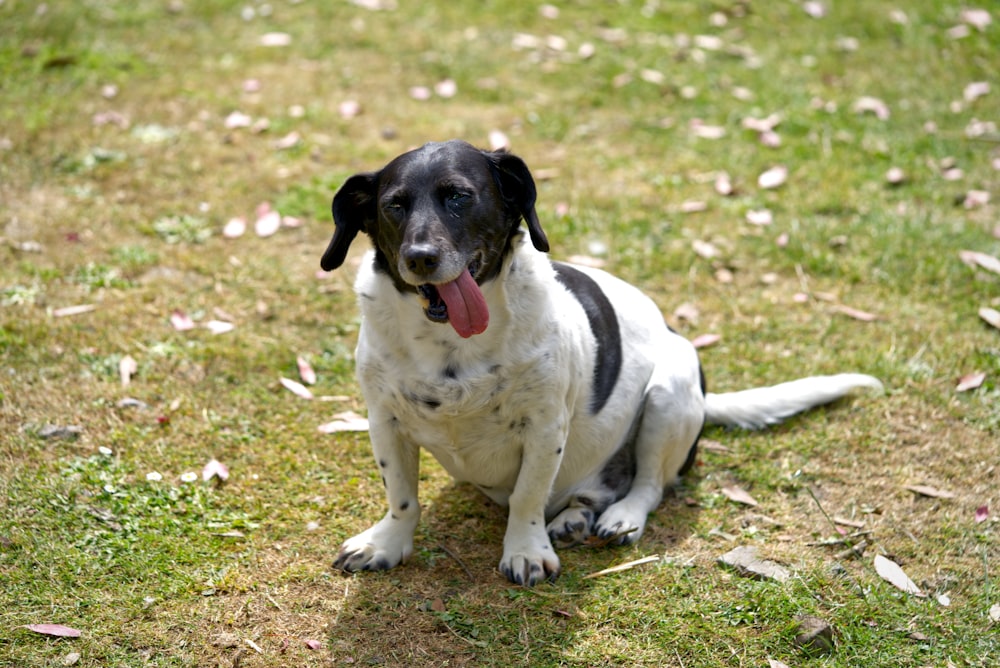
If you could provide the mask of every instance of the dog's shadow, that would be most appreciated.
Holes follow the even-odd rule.
[[[558,551],[563,573],[554,581],[527,588],[511,584],[498,570],[508,513],[470,485],[450,482],[424,489],[423,515],[415,536],[414,553],[407,563],[388,572],[345,575],[345,598],[329,630],[335,659],[384,665],[488,665],[516,656],[533,656],[532,664],[564,661],[563,649],[572,646],[574,635],[587,629],[588,605],[607,598],[607,589],[621,586],[620,578],[648,578],[648,569],[668,567],[696,526],[699,509],[694,497],[701,480],[696,471],[668,490],[662,503],[649,517],[644,535],[632,546],[600,545],[598,541]],[[625,571],[604,574],[604,570],[656,556],[661,558],[659,564],[650,559]]]

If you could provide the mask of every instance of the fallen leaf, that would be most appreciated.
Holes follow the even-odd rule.
[[[963,250],[958,252],[958,256],[963,262],[971,267],[979,267],[995,273],[1000,274],[1000,260],[991,255],[977,251]]]
[[[61,661],[63,666],[72,666],[77,664],[81,658],[81,654],[77,652],[70,652],[63,657]]]
[[[988,519],[989,513],[989,509],[987,505],[982,505],[976,509],[974,516],[975,523],[980,523]]]
[[[880,120],[887,120],[890,116],[890,111],[887,105],[881,99],[869,96],[864,96],[856,100],[852,108],[854,112],[859,114],[870,113],[874,115]]]
[[[284,377],[280,378],[280,383],[287,389],[301,398],[310,400],[314,398],[314,396],[311,391],[302,384],[296,381]]]
[[[303,641],[307,648],[311,650],[318,650],[322,649],[324,645],[321,641],[313,639],[307,639]]]
[[[888,184],[896,186],[901,184],[906,180],[906,176],[903,170],[898,167],[891,167],[886,173],[885,178]]]
[[[23,627],[36,633],[59,637],[71,637],[73,638],[81,636],[81,631],[70,627],[59,624],[30,624]]]
[[[121,382],[123,387],[126,387],[130,384],[132,376],[138,371],[138,365],[135,359],[128,354],[119,361],[119,371]]]
[[[290,45],[292,41],[291,35],[281,32],[269,32],[261,36],[259,41],[262,46],[271,47],[282,47]]]
[[[726,486],[721,489],[722,493],[729,499],[734,502],[754,507],[758,505],[758,503],[751,495],[741,488],[734,486]]]
[[[827,11],[825,5],[817,0],[808,0],[801,5],[808,16],[817,19],[825,18]]]
[[[925,497],[947,499],[956,498],[954,493],[938,489],[930,486],[922,485],[908,485],[903,488]]]
[[[708,207],[706,202],[698,200],[686,200],[680,204],[680,211],[683,213],[694,213],[706,211]]]
[[[758,186],[764,189],[774,189],[779,187],[786,182],[788,175],[788,168],[782,165],[778,165],[767,170],[759,175],[758,180]]]
[[[409,89],[409,94],[412,99],[420,101],[424,101],[429,100],[432,96],[432,91],[427,86],[414,86]]]
[[[995,604],[990,607],[988,612],[990,619],[995,623],[1000,623],[1000,604]]]
[[[703,123],[700,119],[694,119],[690,122],[689,126],[695,136],[700,138],[717,140],[725,136],[726,132],[725,128],[721,126],[711,125]]]
[[[281,228],[281,217],[278,211],[271,210],[258,217],[254,225],[255,232],[259,237],[264,238],[274,235]]]
[[[697,349],[705,348],[713,345],[717,343],[721,340],[721,335],[709,333],[694,337],[691,341],[691,344]]]
[[[995,328],[1000,329],[1000,311],[989,307],[983,307],[978,310],[979,317]]]
[[[717,247],[711,243],[696,239],[692,243],[692,248],[696,254],[705,259],[711,259],[718,256],[720,253]]]
[[[316,383],[317,379],[315,372],[307,360],[302,356],[297,356],[297,364],[300,377],[303,383],[308,385],[312,385]]]
[[[635,568],[639,566],[660,561],[661,557],[658,555],[652,555],[647,557],[642,558],[624,563],[585,575],[582,579],[591,579]]]
[[[359,115],[362,110],[360,103],[355,100],[345,100],[339,104],[338,111],[341,117],[345,119],[350,119]]]
[[[686,302],[680,305],[674,310],[673,315],[676,319],[693,323],[697,323],[700,315],[700,312],[696,305]]]
[[[986,378],[986,372],[974,372],[962,376],[956,386],[956,392],[963,392],[976,389],[981,387]]]
[[[896,562],[877,554],[875,557],[875,571],[879,576],[894,587],[909,594],[923,597],[925,595]]]
[[[191,318],[184,312],[180,310],[175,310],[170,317],[170,321],[175,330],[180,331],[194,330],[195,324]]]
[[[767,209],[762,209],[758,210],[747,210],[746,217],[747,222],[753,225],[762,226],[771,225],[773,222],[773,215],[771,211]]]
[[[937,602],[943,607],[949,607],[951,604],[951,600],[949,595],[945,593],[941,593],[936,598]]]
[[[990,192],[983,190],[969,190],[966,195],[963,201],[963,207],[969,210],[982,207],[988,204],[990,200]]]
[[[790,668],[788,665],[778,660],[768,658],[768,664],[769,668]]]
[[[234,323],[218,320],[210,320],[204,323],[204,327],[210,330],[212,333],[217,335],[226,333],[232,331],[235,327]]]
[[[330,434],[328,433],[359,431],[367,431],[369,428],[369,423],[367,419],[351,411],[346,411],[335,415],[333,421],[320,425],[317,429],[322,433]]]
[[[811,656],[828,654],[834,650],[834,634],[832,625],[826,620],[813,616],[803,615],[797,617],[796,634],[794,640],[795,644]]]
[[[506,150],[510,150],[510,141],[507,135],[500,130],[494,129],[489,132],[488,139],[491,150],[495,151]]]
[[[283,137],[275,141],[273,145],[276,150],[284,150],[292,148],[298,145],[301,141],[301,134],[297,131],[291,131]]]
[[[241,217],[233,217],[224,226],[222,232],[223,237],[231,239],[240,237],[245,233],[247,225],[246,220]]]
[[[213,458],[203,467],[202,474],[202,479],[206,482],[214,478],[216,478],[224,483],[229,477],[229,470],[226,465]]]
[[[960,17],[963,22],[975,28],[980,31],[984,31],[991,23],[992,19],[990,13],[986,10],[978,8],[966,8],[961,11]]]
[[[878,319],[877,315],[872,313],[853,308],[845,305],[836,305],[835,310],[854,319],[861,321],[868,322],[874,321]]]
[[[721,172],[716,178],[714,182],[714,189],[719,195],[726,196],[731,196],[734,192],[734,188],[729,174],[725,172]]]
[[[53,310],[52,313],[53,317],[66,317],[84,314],[96,310],[96,306],[92,304],[84,304],[82,305],[78,305],[59,308]]]
[[[224,119],[224,126],[229,129],[234,129],[248,127],[252,125],[253,121],[252,117],[249,115],[239,111],[233,111]]]
[[[82,427],[75,425],[60,425],[46,424],[37,430],[37,436],[43,439],[77,439],[83,432]]]
[[[963,91],[963,97],[966,102],[972,102],[981,97],[987,95],[990,91],[990,83],[983,81],[979,81],[967,84]]]
[[[779,125],[782,119],[779,114],[774,113],[764,118],[746,117],[741,121],[741,127],[760,133],[770,132]]]
[[[434,85],[434,90],[437,95],[446,99],[454,97],[457,93],[457,83],[452,79],[444,79]]]
[[[742,575],[758,579],[768,579],[780,582],[786,582],[791,576],[790,570],[772,561],[759,559],[756,555],[756,548],[751,546],[742,546],[734,549],[718,558],[718,562],[735,570]]]

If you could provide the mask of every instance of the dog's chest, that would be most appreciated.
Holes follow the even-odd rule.
[[[369,411],[392,421],[398,438],[426,449],[457,479],[474,483],[486,489],[496,489],[501,496],[512,488],[520,466],[525,431],[543,403],[547,403],[545,360],[505,360],[497,356],[461,363],[450,357],[427,350],[422,356],[368,355],[359,359],[359,376],[369,404]]]

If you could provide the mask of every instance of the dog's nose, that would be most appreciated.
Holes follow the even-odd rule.
[[[407,268],[412,272],[420,276],[426,276],[432,274],[437,268],[440,263],[440,255],[437,248],[431,244],[412,244],[403,251],[403,258],[406,263]]]

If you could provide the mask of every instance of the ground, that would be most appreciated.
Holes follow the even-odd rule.
[[[1000,332],[992,315],[1000,306],[998,187],[1000,183],[1000,17],[994,8],[937,0],[902,3],[630,1],[397,3],[391,0],[242,2],[0,3],[5,38],[0,47],[0,580],[0,666],[562,665],[739,666],[992,666],[998,662]],[[526,160],[539,182],[539,214],[556,257],[600,264],[647,290],[673,327],[698,341],[710,387],[721,392],[816,373],[857,370],[883,379],[885,395],[860,394],[763,432],[711,429],[694,471],[669,493],[638,545],[626,548],[588,546],[562,552],[563,576],[533,590],[512,586],[497,572],[505,514],[470,487],[453,483],[429,457],[422,462],[422,520],[410,563],[387,573],[345,576],[330,569],[338,544],[382,515],[382,490],[364,431],[318,431],[340,413],[365,414],[351,362],[359,323],[350,284],[357,261],[329,275],[318,268],[330,232],[329,201],[341,182],[425,141],[453,138],[508,147]],[[755,579],[717,562],[738,545],[790,572],[785,582]],[[803,615],[832,626],[832,651],[812,654],[796,640]],[[876,555],[899,565],[920,591],[908,593],[875,570]],[[647,557],[657,558],[619,572],[587,576]]]

